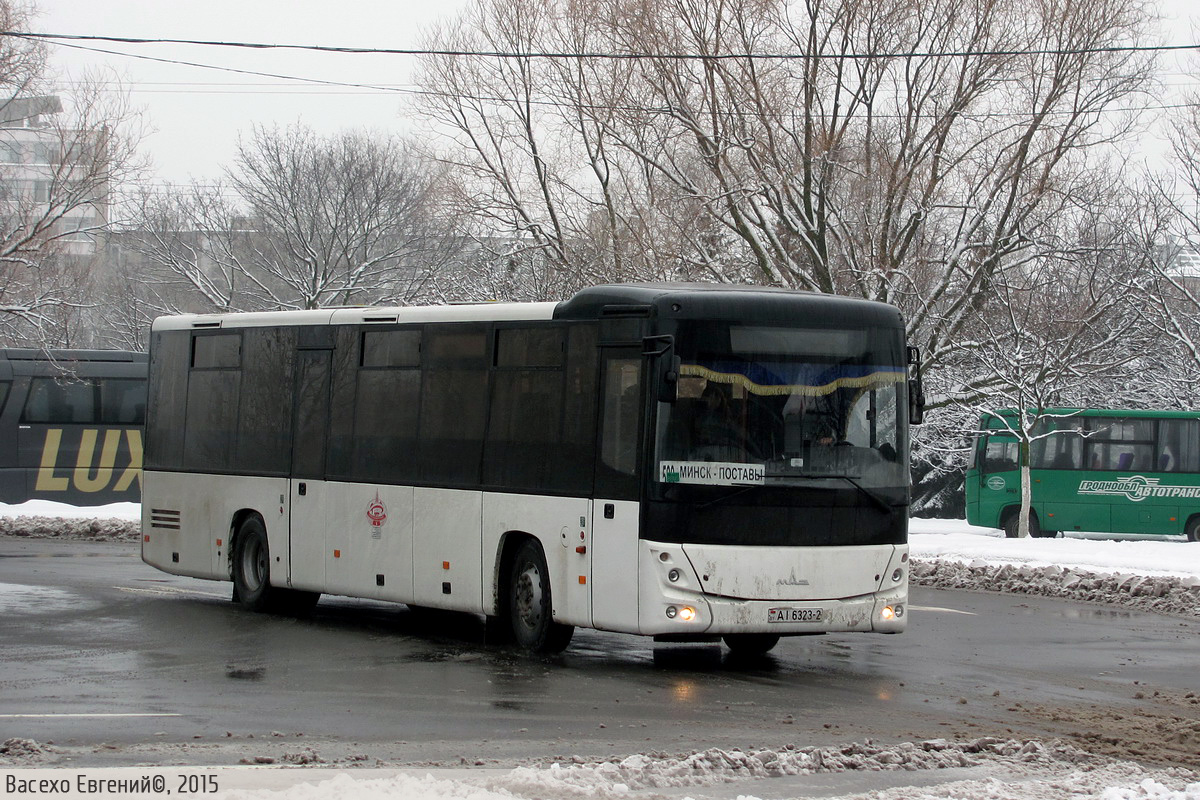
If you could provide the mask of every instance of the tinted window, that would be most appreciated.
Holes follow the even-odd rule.
[[[596,409],[599,353],[597,348],[598,326],[593,324],[571,326],[569,337],[567,365],[565,370],[563,436],[563,460],[559,466],[564,490],[579,494],[591,494],[596,437]]]
[[[297,355],[295,435],[292,459],[292,474],[297,477],[320,478],[324,476],[329,403],[329,377],[331,356],[329,350],[304,350]]]
[[[97,422],[97,389],[95,381],[48,378],[32,378],[20,422],[66,424],[93,424]]]
[[[563,327],[540,327],[524,329],[501,329],[496,332],[496,351],[495,362],[498,367],[561,367],[563,360]]]
[[[563,379],[562,370],[498,370],[493,377],[491,410],[483,480],[485,484],[503,488],[552,491],[562,482],[559,477],[561,459]]]
[[[362,350],[361,365],[366,368],[377,367],[415,367],[420,365],[420,353],[421,333],[420,329],[409,330],[367,331],[362,332]]]
[[[421,481],[428,483],[471,486],[478,484],[488,398],[487,329],[481,325],[475,329],[457,326],[430,326],[426,327],[418,438]]]
[[[634,499],[637,495],[636,472],[642,410],[641,357],[631,355],[606,358],[602,387],[600,417],[600,457],[596,477],[596,491],[599,496],[617,499]]]
[[[173,469],[182,466],[190,340],[190,334],[184,330],[154,334],[151,344],[150,373],[145,456],[148,468]]]
[[[193,369],[189,376],[187,391],[187,407],[183,460],[185,469],[200,471],[231,471],[236,465],[235,450],[241,375],[238,370],[211,370]]]
[[[241,333],[223,333],[221,334],[195,335],[193,346],[192,367],[198,369],[221,368],[235,368],[240,366],[241,348]]]
[[[105,424],[142,426],[145,421],[145,410],[147,395],[146,381],[133,379],[100,379],[101,421]]]
[[[393,369],[389,370],[363,370],[359,372],[355,407],[351,473],[358,479],[367,481],[415,482],[418,476],[413,457],[416,440],[421,373],[414,369]]]
[[[5,407],[11,384],[9,381],[0,381],[0,412],[2,412]]]
[[[490,415],[484,459],[484,484],[498,488],[571,494],[590,494],[593,467],[596,354],[596,326],[574,326],[570,332],[571,349],[569,360],[564,352],[568,332],[564,326],[541,326],[521,329],[497,330],[495,361],[497,365],[492,377]]]
[[[359,329],[351,327],[340,327],[335,331],[330,398],[330,421],[327,460],[327,474],[331,477],[350,478],[351,474],[354,448],[356,444],[354,436],[354,422],[362,337]]]
[[[282,475],[288,472],[290,454],[292,407],[290,388],[294,382],[293,365],[297,331],[293,328],[252,328],[244,331],[245,362],[242,371],[238,428],[237,468],[249,472]]]

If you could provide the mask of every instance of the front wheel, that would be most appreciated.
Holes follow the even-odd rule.
[[[1017,512],[1010,514],[1004,524],[1004,530],[1007,538],[1019,538],[1019,518],[1020,514],[1018,510]],[[1031,538],[1040,538],[1044,535],[1041,529],[1036,512],[1031,511],[1029,515],[1029,534]]]
[[[521,647],[538,653],[556,653],[566,649],[573,635],[574,627],[554,622],[550,583],[542,548],[536,540],[527,540],[519,549],[514,560],[509,583],[509,615],[514,638]]]
[[[759,633],[746,633],[744,634],[728,634],[722,637],[725,644],[734,654],[752,656],[762,655],[774,648],[780,639],[779,635]]]

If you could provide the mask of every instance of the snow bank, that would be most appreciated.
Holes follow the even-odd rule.
[[[32,500],[18,505],[0,504],[0,535],[35,538],[58,538],[91,541],[137,541],[140,533],[140,503],[116,503],[102,506],[80,507],[44,500]]]
[[[938,520],[914,518],[910,522],[910,552],[916,558],[969,562],[982,559],[997,564],[1027,564],[1035,566],[1053,565],[1096,572],[1115,572],[1184,577],[1200,577],[1200,543],[1188,542],[1180,537],[1155,537],[1151,539],[1123,540],[1093,538],[1100,534],[1070,534],[1065,538],[1043,539],[1007,539],[1001,531],[973,526],[961,520]]]
[[[1156,537],[1152,540],[1122,540],[1067,537],[1052,539],[1008,539],[998,530],[974,527],[960,520],[913,519],[910,526],[911,580],[916,584],[938,588],[993,591],[1063,598],[1075,601],[1125,606],[1165,614],[1200,617],[1200,543],[1188,542],[1178,537]]]
[[[131,521],[140,521],[141,503],[124,502],[98,506],[75,506],[49,500],[31,500],[20,504],[0,504],[0,518],[25,517],[33,517],[75,519],[115,519]]]
[[[251,779],[262,772],[222,771],[220,800],[385,800],[577,800],[581,798],[689,798],[694,795],[715,800],[757,800],[759,794],[780,800],[809,797],[815,785],[828,800],[1185,800],[1200,800],[1200,786],[1194,773],[1176,769],[1149,769],[1127,762],[1112,762],[1095,758],[1067,744],[985,738],[959,744],[940,740],[884,746],[865,742],[833,747],[796,747],[750,752],[712,749],[680,757],[644,753],[598,763],[584,763],[582,759],[506,771],[449,770],[439,773],[412,769],[380,777],[349,772],[295,771],[284,788],[263,788]],[[926,776],[865,783],[880,786],[865,794],[857,790],[835,796],[829,786],[863,786],[852,773],[933,771],[953,769],[941,783]],[[838,773],[849,779],[805,783],[803,776]],[[24,751],[35,744],[11,739],[5,746]],[[290,773],[274,772],[282,780]]]

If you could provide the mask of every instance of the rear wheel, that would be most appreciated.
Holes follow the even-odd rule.
[[[510,575],[508,607],[513,636],[520,646],[533,652],[548,653],[560,652],[567,647],[573,635],[574,627],[555,622],[552,617],[553,609],[550,583],[542,548],[536,540],[528,540],[522,544],[515,557]]]
[[[274,603],[274,593],[270,584],[270,559],[268,543],[264,525],[259,517],[250,517],[239,527],[233,562],[233,574],[237,599],[246,608],[253,611],[269,611]]]
[[[746,634],[729,634],[722,637],[725,644],[734,653],[740,655],[762,655],[774,648],[780,639],[779,635],[760,633],[748,633]]]
[[[1186,525],[1185,532],[1188,541],[1195,542],[1200,542],[1200,516],[1190,519]]]

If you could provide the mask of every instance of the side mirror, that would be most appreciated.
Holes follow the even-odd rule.
[[[654,358],[653,371],[657,388],[657,394],[659,402],[675,403],[678,395],[678,380],[681,361],[674,353],[674,337],[669,335],[646,336],[643,340],[643,355]]]
[[[911,376],[908,380],[909,418],[910,424],[918,425],[923,423],[926,401],[923,391],[921,371],[921,356],[918,348],[911,346],[907,348],[908,363],[911,368]]]

